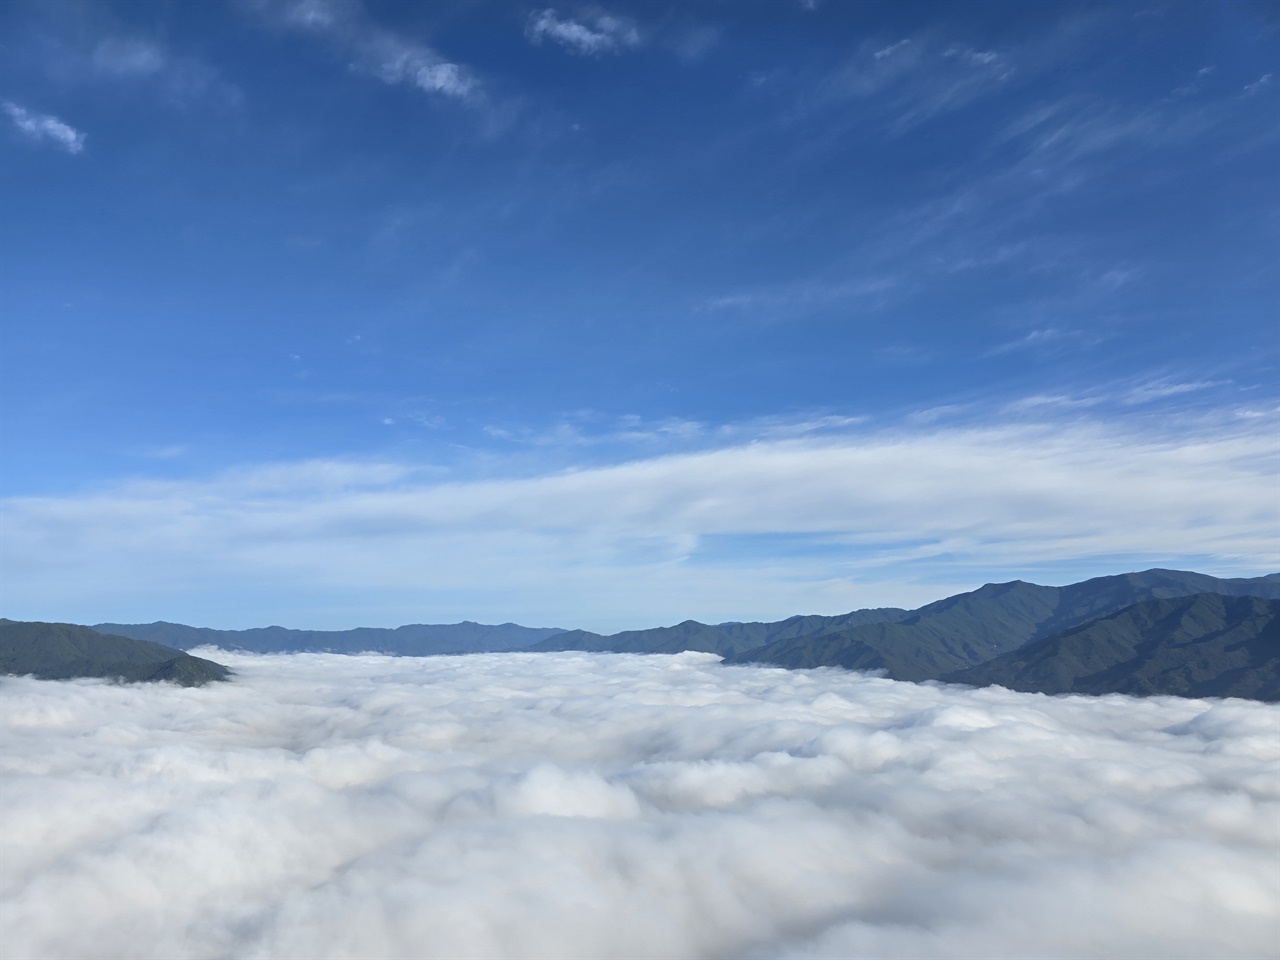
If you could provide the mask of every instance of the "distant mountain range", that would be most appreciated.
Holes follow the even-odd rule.
[[[550,637],[529,649],[670,653],[688,649],[719,653],[730,663],[759,663],[795,668],[830,666],[881,672],[892,679],[915,681],[938,680],[1052,693],[1078,692],[1237,696],[1280,701],[1280,655],[1276,619],[1280,598],[1280,574],[1244,579],[1222,579],[1192,572],[1156,570],[1097,578],[1058,588],[1018,581],[989,585],[909,611],[895,609],[863,610],[837,617],[796,617],[781,622],[707,625],[690,620],[676,626],[602,636],[574,630]],[[1190,619],[1176,621],[1165,605],[1182,597]],[[1224,596],[1244,601],[1221,606]],[[1107,637],[1106,652],[1097,647]]]
[[[526,648],[553,635],[566,632],[558,628],[530,628],[511,623],[488,625],[467,621],[455,624],[415,624],[392,628],[359,628],[343,631],[298,630],[275,626],[242,630],[220,630],[158,621],[150,624],[98,623],[91,628],[105,633],[166,644],[184,649],[213,644],[224,649],[260,653],[300,652],[305,651],[343,653],[373,652],[409,656],[513,651]]]
[[[562,632],[529,646],[533,651],[570,651],[668,653],[691,651],[715,653],[727,658],[789,639],[820,636],[860,625],[896,621],[911,615],[910,611],[894,608],[861,609],[838,616],[795,616],[779,622],[736,622],[711,625],[689,620],[674,626],[631,631],[606,636],[580,630]]]
[[[0,674],[31,675],[41,679],[66,679],[84,677],[110,678],[125,681],[166,681],[189,687],[229,678],[230,671],[222,665],[161,644],[101,633],[86,627],[60,623],[22,622],[0,619]]]
[[[145,642],[171,659],[202,644],[252,652],[314,651],[411,655],[513,651],[583,651],[645,653],[710,652],[736,664],[767,664],[792,668],[835,667],[878,672],[895,680],[955,682],[1048,693],[1120,693],[1243,697],[1280,701],[1280,573],[1254,578],[1223,579],[1191,572],[1154,569],[1054,587],[1019,581],[988,585],[911,610],[892,608],[864,609],[836,616],[795,616],[782,621],[705,624],[691,620],[672,626],[602,635],[586,631],[473,623],[305,632],[276,626],[233,632],[168,623],[95,625],[114,645],[89,655],[89,628],[60,625],[12,625],[60,628],[38,675],[51,675],[91,660],[94,669],[117,672],[72,675],[123,676],[120,641]],[[10,659],[0,659],[3,672],[37,672],[10,668]],[[73,650],[65,628],[80,630]],[[66,664],[55,668],[55,647]],[[170,670],[192,670],[186,661]],[[6,639],[2,656],[11,657]]]

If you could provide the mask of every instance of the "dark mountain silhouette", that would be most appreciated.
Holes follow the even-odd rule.
[[[1103,694],[1112,692],[1141,695],[1166,694],[1194,697],[1240,697],[1280,701],[1280,601],[1250,597],[1198,594],[1193,596],[1145,601],[975,666],[942,676],[945,681],[983,686],[992,684],[1027,692]]]
[[[221,664],[191,656],[178,649],[155,643],[101,633],[86,627],[64,623],[22,622],[0,619],[0,672],[13,675],[32,675],[41,679],[68,679],[82,677],[112,678],[127,681],[167,681],[190,687],[228,678],[230,671]]]
[[[819,636],[780,640],[729,657],[730,662],[759,662],[795,668],[827,666],[882,672],[894,679],[918,681],[937,678],[997,657],[1052,635],[1147,600],[1206,593],[1280,599],[1280,574],[1248,579],[1221,579],[1197,573],[1155,569],[1142,572],[1096,578],[1063,587],[1047,587],[1020,581],[985,585],[977,590],[928,604],[895,623],[868,624]]]

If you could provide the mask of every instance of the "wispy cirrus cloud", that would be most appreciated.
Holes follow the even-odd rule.
[[[893,55],[912,42],[908,38],[897,41],[877,50],[873,54],[874,60],[882,60]]]
[[[4,101],[0,107],[24,136],[37,143],[50,143],[72,154],[83,153],[86,135],[55,116],[35,113],[11,101]]]
[[[986,352],[986,356],[996,356],[1021,351],[1053,351],[1093,347],[1105,341],[1106,336],[1097,332],[1059,326],[1046,326],[1030,330],[1024,334],[999,344]]]
[[[1017,70],[1008,54],[993,50],[980,50],[961,45],[943,44],[933,33],[891,40],[866,40],[823,80],[814,106],[828,106],[853,100],[877,101],[876,115],[882,118],[891,137],[900,135],[934,117],[965,106],[978,99],[998,92]]]
[[[1231,394],[1238,399],[1243,396],[1237,389],[1226,391],[1219,388],[1235,388],[1235,382],[1230,378],[1189,380],[1180,379],[1175,376],[1166,375],[1138,378],[1104,387],[1099,386],[1080,392],[1045,393],[1019,398],[1003,405],[1002,410],[1009,413],[1031,413],[1048,410],[1066,411],[1101,406],[1120,412],[1133,407],[1153,405],[1152,409],[1165,412],[1180,408],[1185,415],[1198,415],[1218,409],[1224,395]],[[1267,416],[1266,412],[1239,407],[1218,411],[1223,420],[1242,417]],[[1190,398],[1194,394],[1202,395],[1197,398]],[[1201,414],[1192,414],[1197,409]]]
[[[1271,84],[1273,78],[1272,74],[1268,73],[1263,75],[1256,80],[1244,86],[1241,96],[1246,97],[1252,96],[1258,93]]]
[[[527,426],[509,427],[489,425],[484,428],[485,435],[518,444],[545,447],[581,447],[626,446],[652,450],[659,447],[667,454],[684,449],[706,448],[709,444],[726,446],[739,443],[820,435],[843,431],[867,421],[866,417],[817,412],[805,417],[760,417],[738,422],[715,425],[683,418],[646,418],[633,414],[613,418],[592,410],[583,410],[564,417],[549,428],[535,429]]]
[[[1174,89],[1173,93],[1174,97],[1189,97],[1199,94],[1208,78],[1214,73],[1215,67],[1207,66],[1199,69],[1191,81]]]
[[[204,98],[230,105],[237,104],[243,98],[240,89],[224,79],[218,70],[198,58],[177,53],[169,46],[153,38],[114,32],[97,41],[88,58],[94,80],[151,84],[160,90],[164,98],[175,104],[187,105]]]
[[[260,0],[252,6],[261,17],[281,28],[322,39],[346,59],[353,70],[372,76],[387,84],[411,87],[429,95],[464,101],[474,101],[479,97],[482,85],[475,73],[464,65],[451,61],[425,42],[377,24],[358,0]]]
[[[1141,384],[1128,391],[1123,398],[1124,403],[1130,405],[1143,404],[1185,394],[1198,392],[1230,384],[1229,380],[1174,381],[1167,379],[1161,379]]]
[[[845,302],[860,302],[870,308],[881,304],[901,285],[900,277],[889,275],[873,276],[844,279],[830,279],[818,278],[726,293],[709,298],[700,304],[701,309],[714,311],[733,310],[784,316],[798,310]]]
[[[165,68],[169,60],[168,54],[157,44],[151,41],[128,37],[110,37],[102,40],[95,46],[92,56],[93,65],[102,73],[120,76],[149,76],[157,74]]]
[[[524,33],[531,43],[540,44],[545,40],[555,42],[571,52],[582,55],[598,55],[604,53],[614,53],[641,45],[641,36],[634,22],[626,18],[596,10],[580,14],[577,19],[562,17],[552,9],[548,8],[531,13]]]

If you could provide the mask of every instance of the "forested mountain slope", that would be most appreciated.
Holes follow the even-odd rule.
[[[923,606],[899,622],[862,625],[823,636],[780,640],[730,657],[731,662],[758,662],[790,667],[840,666],[852,669],[884,671],[891,679],[928,680],[986,661],[1052,635],[1147,600],[1206,593],[1280,599],[1280,574],[1248,579],[1221,579],[1197,573],[1155,569],[1142,572],[1096,578],[1063,587],[1042,586],[1021,581],[990,585]]]
[[[199,686],[212,681],[226,679],[231,672],[221,664],[191,656],[178,649],[155,643],[101,633],[82,626],[62,623],[24,622],[0,619],[0,672],[13,675],[32,675],[42,679],[67,679],[79,677],[113,678],[128,681],[169,681],[184,686]]]
[[[1145,601],[970,668],[943,676],[948,681],[982,686],[994,684],[1021,691],[1049,693],[1122,693],[1142,695],[1163,694],[1196,697],[1235,696],[1280,701],[1280,601],[1250,597],[1198,594],[1193,596]]]

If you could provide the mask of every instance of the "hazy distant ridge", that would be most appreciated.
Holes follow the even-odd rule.
[[[796,637],[815,636],[861,624],[896,620],[910,615],[910,611],[897,608],[876,608],[859,610],[836,616],[800,615],[776,622],[738,622],[707,625],[690,619],[673,626],[623,632],[607,636],[580,630],[566,631],[535,644],[529,649],[540,651],[562,651],[575,650],[601,652],[673,653],[689,650],[714,653],[727,657],[757,648],[773,641]]]
[[[264,653],[315,651],[342,653],[374,652],[412,656],[464,653],[501,652],[523,649],[541,640],[564,631],[558,628],[530,628],[511,623],[489,625],[466,621],[454,624],[414,624],[391,628],[358,628],[342,631],[297,630],[276,626],[243,630],[222,630],[159,621],[146,624],[99,623],[93,629],[135,639],[163,643],[183,649],[211,645],[230,650]]]

